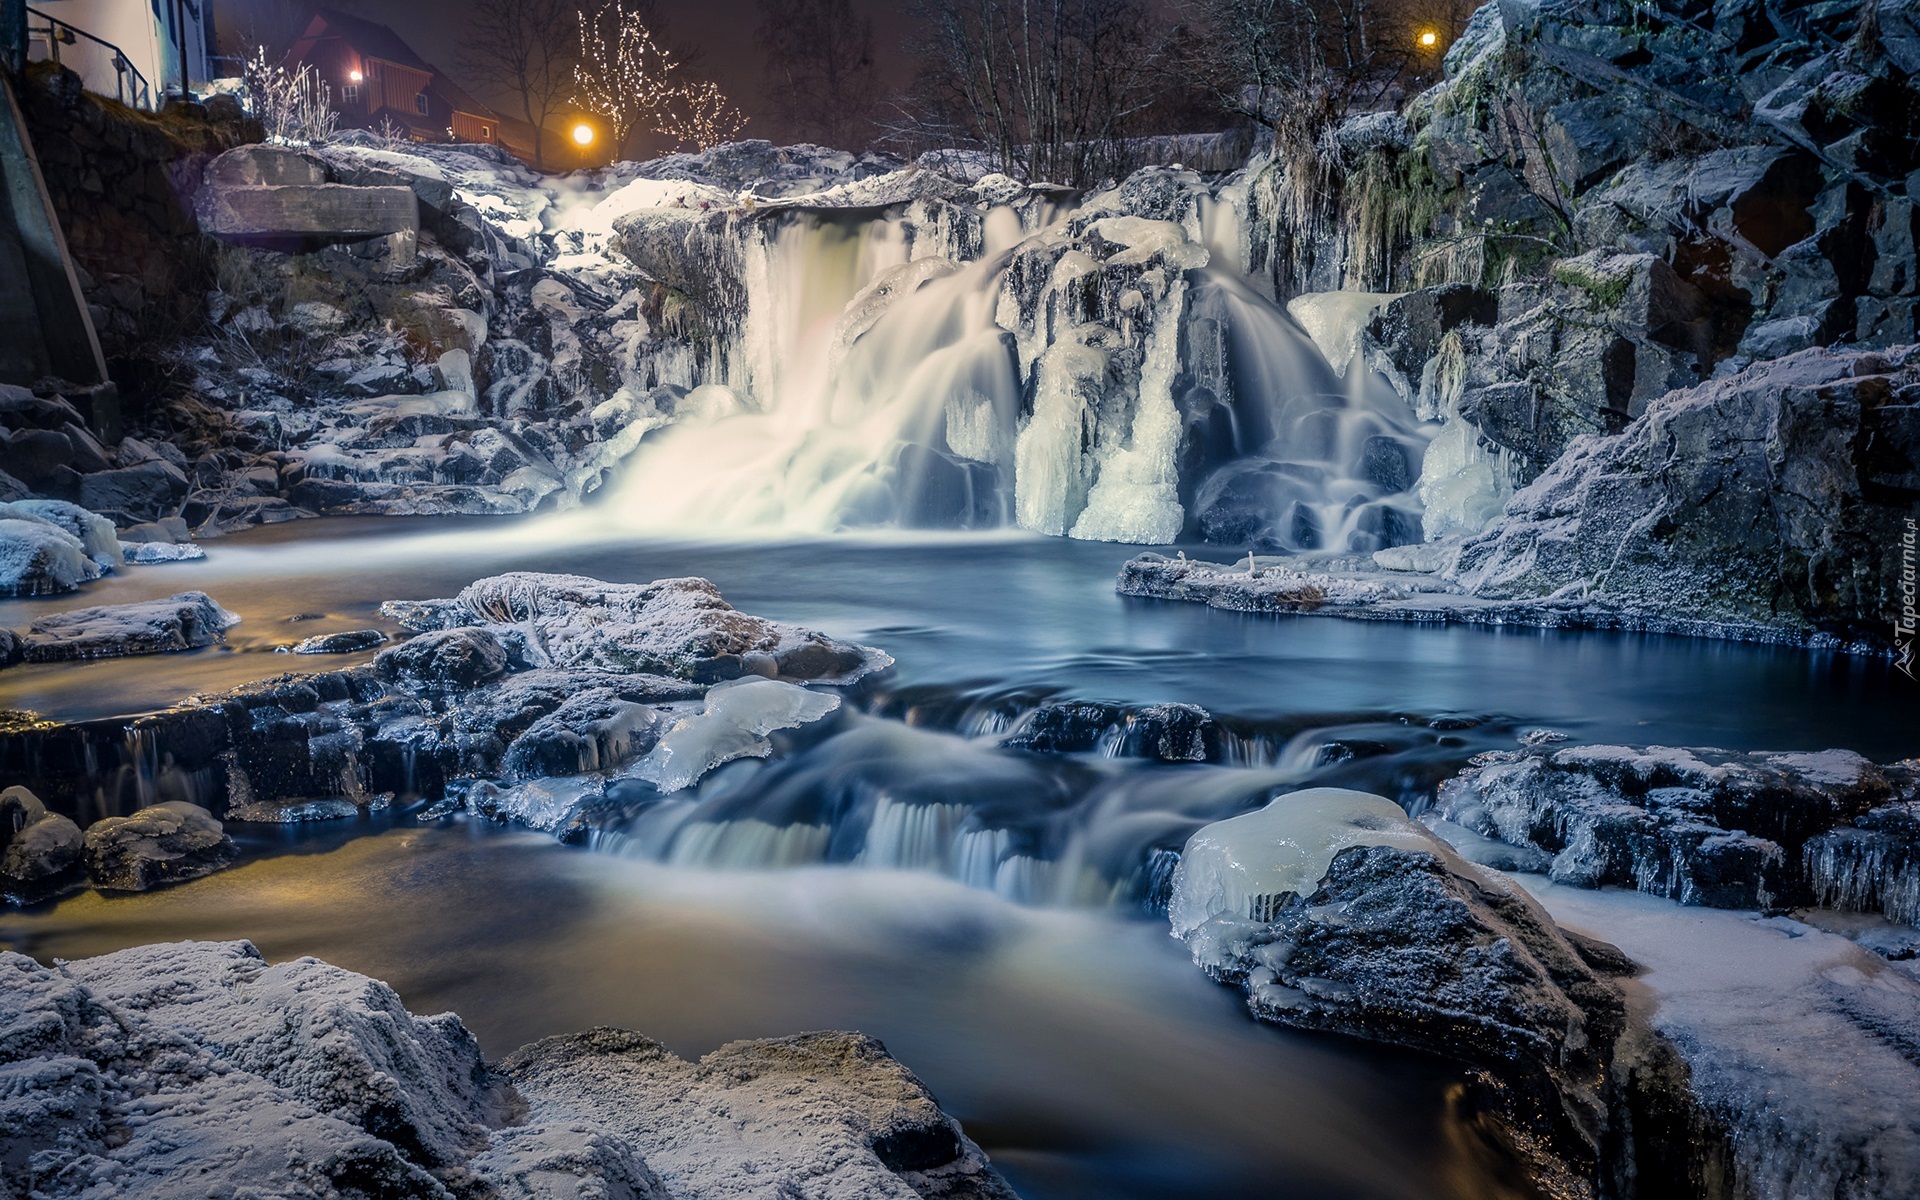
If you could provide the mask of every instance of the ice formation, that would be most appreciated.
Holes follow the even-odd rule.
[[[1203,827],[1188,839],[1174,877],[1169,916],[1175,935],[1187,938],[1213,919],[1256,922],[1273,918],[1287,893],[1304,898],[1312,894],[1338,853],[1353,846],[1380,845],[1452,856],[1445,846],[1392,802],[1373,794],[1335,788],[1311,788],[1279,797],[1260,810]]]
[[[718,765],[744,757],[762,757],[772,752],[767,735],[777,730],[793,728],[818,720],[840,708],[839,698],[782,681],[748,677],[717,684],[708,692],[703,712],[680,720],[660,738],[658,745],[630,773],[653,784],[667,794],[688,787]]]

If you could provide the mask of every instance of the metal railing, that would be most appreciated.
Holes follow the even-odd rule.
[[[44,45],[48,60],[59,65],[61,46],[76,46],[82,38],[112,54],[111,62],[116,78],[116,99],[127,105],[152,111],[155,107],[153,90],[145,77],[118,46],[32,7],[27,7],[29,58],[35,45]]]

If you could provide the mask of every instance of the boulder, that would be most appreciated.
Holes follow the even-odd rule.
[[[326,164],[313,154],[287,147],[259,144],[238,147],[220,154],[207,165],[205,176],[207,185],[221,187],[289,186],[322,184],[328,181]]]
[[[78,498],[81,505],[92,510],[124,514],[129,518],[153,520],[172,515],[190,490],[189,481],[179,468],[163,460],[152,460],[133,466],[98,472],[82,476],[78,488]]]
[[[84,883],[86,876],[83,861],[84,836],[76,824],[64,816],[49,813],[39,799],[26,788],[15,786],[0,792],[0,899],[25,904]]]
[[[0,518],[0,596],[43,596],[75,591],[82,584],[101,577],[102,569],[88,554],[80,540],[52,523],[36,518]]]
[[[482,628],[455,628],[424,633],[383,652],[374,661],[374,669],[388,679],[441,689],[468,690],[493,681],[507,673],[509,656],[499,639]]]
[[[647,584],[613,584],[584,577],[520,572],[478,580],[452,601],[411,602],[383,607],[383,612],[417,628],[444,629],[467,624],[525,631],[540,666],[668,675],[705,683],[751,675],[847,684],[892,661],[876,650],[834,640],[818,633],[740,613],[727,604],[712,583],[698,578],[660,580]]]
[[[1853,910],[1906,912],[1911,905],[1912,830],[1900,820],[1901,804],[1920,794],[1920,777],[1911,764],[1876,765],[1850,752],[1735,754],[1717,750],[1650,747],[1587,746],[1561,749],[1538,747],[1484,754],[1438,790],[1437,814],[1475,833],[1550,856],[1546,874],[1556,882],[1579,887],[1628,887],[1686,904],[1721,908],[1778,909],[1816,902]]]
[[[80,609],[41,617],[31,623],[23,639],[26,661],[51,662],[176,652],[213,645],[240,619],[222,608],[204,592],[186,592],[161,600]]]
[[[111,570],[121,564],[123,557],[112,522],[78,505],[59,500],[29,499],[0,505],[0,517],[32,517],[47,521],[66,531],[80,541],[86,553],[105,570]]]
[[[374,648],[389,640],[383,631],[367,629],[315,635],[302,640],[291,649],[293,653],[306,655],[354,653]]]
[[[537,1123],[557,1125],[579,1122],[602,1128],[633,1145],[672,1197],[713,1200],[737,1194],[736,1163],[753,1160],[756,1186],[771,1195],[919,1196],[956,1200],[1013,1200],[1013,1192],[918,1079],[872,1038],[837,1031],[727,1044],[694,1063],[678,1058],[659,1043],[630,1031],[604,1027],[527,1045],[500,1064]]]
[[[1253,1015],[1276,1023],[1413,1047],[1489,1071],[1494,1081],[1490,1104],[1553,1194],[1582,1195],[1597,1171],[1608,1108],[1606,1075],[1626,1022],[1624,998],[1525,892],[1511,882],[1465,861],[1382,796],[1317,787],[1280,797],[1259,811],[1203,827],[1189,838],[1174,874],[1168,912],[1173,930],[1208,974],[1243,988]]]
[[[87,870],[95,887],[105,891],[140,892],[209,875],[230,865],[237,852],[218,821],[204,808],[182,801],[170,801],[150,806],[126,817],[105,818],[86,829],[84,854]]]
[[[330,183],[269,186],[229,186],[212,183],[201,192],[195,208],[202,230],[216,237],[241,242],[329,243],[362,241],[397,234],[416,235],[419,227],[418,206],[413,190],[403,186],[360,187]]]
[[[1451,578],[1474,596],[1501,600],[1572,595],[1623,607],[1829,633],[1845,640],[1889,641],[1888,615],[1900,610],[1895,592],[1904,524],[1920,491],[1920,412],[1908,398],[1920,384],[1920,352],[1806,352],[1663,397],[1619,435],[1582,437],[1540,477],[1516,494],[1490,529],[1464,543]]]

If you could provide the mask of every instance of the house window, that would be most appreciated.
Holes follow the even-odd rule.
[[[357,106],[361,99],[361,85],[350,83],[342,86],[342,99],[344,104],[351,106]]]
[[[416,110],[421,115],[427,115],[429,111],[429,99],[427,93],[423,91],[416,94],[414,101]]]
[[[492,136],[491,126],[481,125],[481,136],[483,140],[489,140]]]

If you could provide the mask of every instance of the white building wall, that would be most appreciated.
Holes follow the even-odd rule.
[[[137,99],[124,91],[110,50],[84,37],[50,48],[41,13],[116,46],[147,83],[155,106],[165,93],[182,89],[182,57],[174,43],[174,22],[177,14],[184,26],[186,72],[193,84],[203,83],[209,76],[206,52],[206,22],[212,0],[196,0],[192,8],[166,0],[30,0],[29,26],[31,59],[54,58],[79,73],[88,90],[133,102]]]

